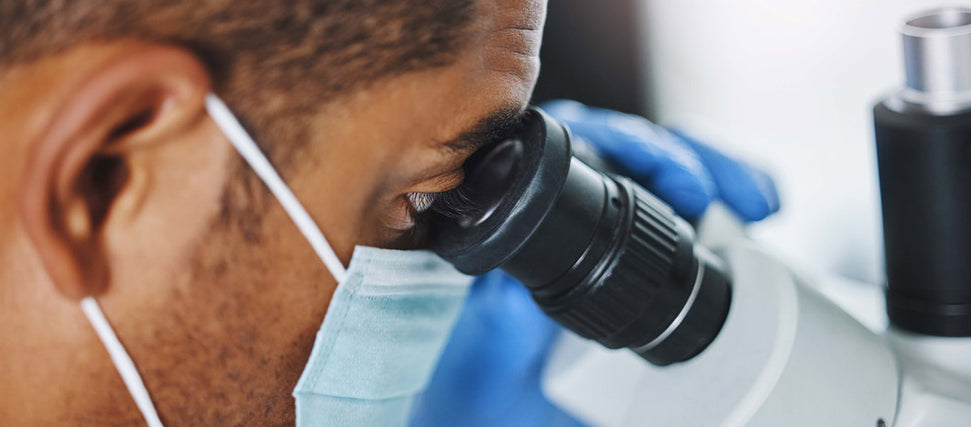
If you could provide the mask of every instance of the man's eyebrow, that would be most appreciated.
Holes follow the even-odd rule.
[[[525,115],[525,110],[520,108],[500,108],[479,121],[458,136],[445,142],[446,147],[457,152],[473,152],[490,143],[499,141],[506,138],[519,128]]]

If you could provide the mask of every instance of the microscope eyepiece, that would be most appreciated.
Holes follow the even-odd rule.
[[[466,186],[473,208],[459,215],[434,217],[431,227],[432,249],[467,274],[481,274],[500,267],[527,286],[536,302],[550,317],[582,336],[593,339],[610,348],[629,348],[657,366],[691,359],[715,339],[727,315],[731,296],[728,278],[716,257],[694,244],[694,230],[669,207],[629,179],[595,170],[571,154],[571,137],[564,125],[533,107],[517,136],[481,150],[467,162]]]

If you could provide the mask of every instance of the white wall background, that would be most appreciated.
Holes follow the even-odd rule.
[[[753,228],[754,236],[777,248],[784,256],[810,267],[873,283],[884,282],[878,186],[870,109],[874,102],[903,84],[903,70],[899,26],[907,16],[935,7],[957,5],[971,6],[971,1],[945,2],[914,0],[642,0],[643,34],[649,92],[657,120],[663,124],[679,126],[772,172],[781,192],[783,208],[779,215]]]

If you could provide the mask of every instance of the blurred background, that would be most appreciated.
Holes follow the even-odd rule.
[[[542,54],[543,66],[534,101],[567,97],[592,105],[641,114],[659,123],[685,130],[729,153],[769,171],[776,180],[782,197],[782,211],[752,229],[754,237],[778,250],[781,256],[811,269],[870,283],[884,284],[880,211],[871,110],[874,103],[903,85],[902,48],[898,29],[906,17],[941,6],[971,5],[971,1],[881,0],[815,0],[789,1],[767,0],[552,0],[550,6]]]

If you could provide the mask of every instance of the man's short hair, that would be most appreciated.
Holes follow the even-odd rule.
[[[206,1],[162,0],[0,0],[0,73],[6,67],[52,54],[82,43],[129,38],[178,44],[193,50],[210,68],[216,90],[260,135],[271,129],[273,117],[319,108],[324,101],[386,77],[448,64],[464,41],[463,31],[471,19],[473,0],[210,0]],[[280,161],[285,149],[275,147],[272,151]]]
[[[464,45],[475,0],[159,0],[0,0],[0,71],[86,43],[97,43],[128,38],[181,45],[193,51],[206,63],[212,75],[214,90],[229,104],[277,166],[285,169],[298,154],[308,131],[311,115],[327,102],[385,78],[450,64]]]

